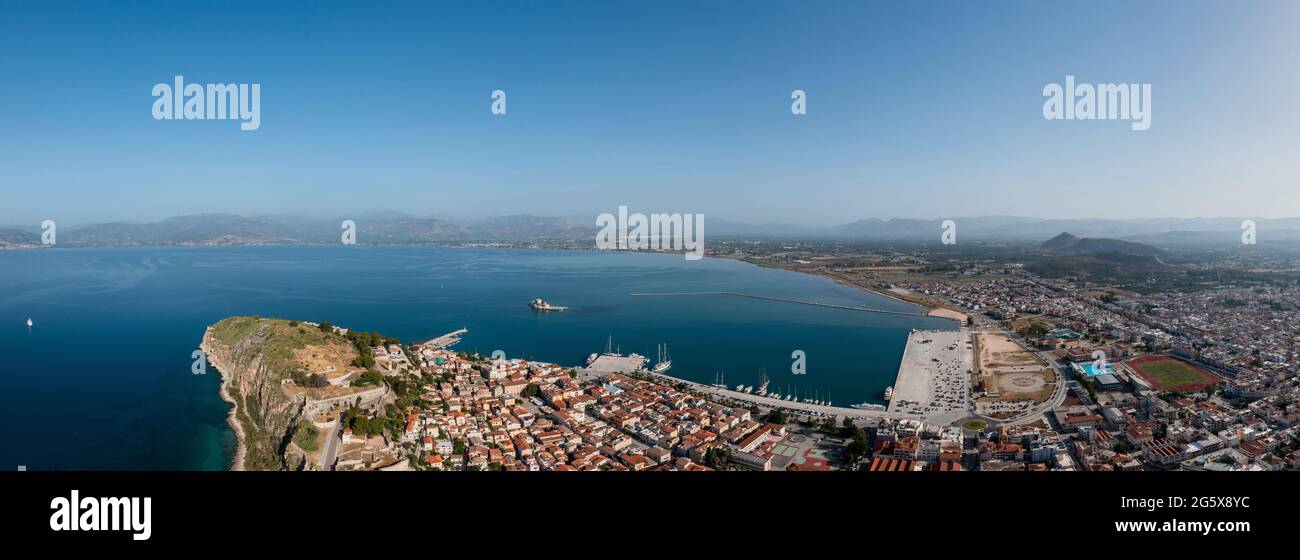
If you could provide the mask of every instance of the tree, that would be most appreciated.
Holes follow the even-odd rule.
[[[319,429],[311,423],[304,420],[299,422],[294,432],[292,439],[303,450],[309,452],[313,452],[317,450],[316,440],[319,435]]]
[[[773,409],[767,414],[766,420],[771,423],[784,425],[789,421],[788,416],[785,412],[779,409]]]
[[[821,430],[829,433],[833,433],[837,431],[837,426],[833,418],[827,417],[829,418],[824,419],[821,425]]]
[[[368,370],[350,383],[352,386],[356,387],[372,385],[380,385],[383,381],[383,375],[379,372],[375,370]]]
[[[538,396],[540,393],[540,386],[535,383],[530,383],[522,390],[521,395],[526,398],[532,398]]]
[[[730,453],[729,449],[719,446],[715,446],[707,449],[704,460],[707,466],[721,471],[726,466]]]
[[[857,466],[868,451],[865,440],[855,438],[847,444],[844,451],[845,457],[845,462],[843,466],[844,470],[856,470]]]

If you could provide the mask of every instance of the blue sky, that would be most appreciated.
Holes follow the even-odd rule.
[[[999,214],[1051,217],[1300,216],[1300,2],[718,2],[512,2],[402,3],[0,2],[0,222],[147,220],[206,211],[347,213],[389,208],[419,215],[474,216],[509,214],[577,215],[611,211],[621,204],[646,212],[696,212],[736,220],[819,224],[873,217],[942,217]],[[230,121],[155,121],[150,88],[179,74],[189,82],[262,83],[261,130],[247,133]],[[1152,83],[1152,127],[1135,133],[1126,122],[1044,120],[1042,88],[1069,74],[1084,82]],[[808,114],[796,117],[788,109],[794,88],[808,93]],[[507,91],[508,115],[492,116],[490,91]]]

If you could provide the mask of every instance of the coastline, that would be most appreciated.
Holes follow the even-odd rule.
[[[834,274],[821,271],[810,271],[799,269],[765,265],[746,258],[721,256],[716,258],[727,258],[751,264],[758,267],[793,272],[823,278],[873,294],[888,298],[898,302],[914,305],[925,309],[927,315],[951,319],[960,324],[969,319],[969,315],[966,311],[942,305],[928,299],[917,296],[910,298],[901,293],[851,281]]]
[[[233,375],[226,372],[231,368],[222,365],[219,358],[214,360],[214,355],[209,346],[211,332],[210,327],[205,333],[203,340],[199,347],[209,364],[216,369],[221,378],[219,393],[221,399],[232,406],[227,416],[227,423],[235,434],[237,442],[236,450],[229,467],[229,471],[243,471],[246,451],[245,435],[242,426],[238,420],[239,408],[237,401],[230,396],[228,389]]]

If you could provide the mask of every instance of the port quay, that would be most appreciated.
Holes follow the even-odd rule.
[[[606,354],[595,356],[587,367],[579,369],[579,374],[591,380],[611,373],[648,375],[674,385],[683,384],[693,391],[719,399],[746,403],[769,409],[778,409],[797,414],[809,414],[822,417],[847,418],[874,422],[884,418],[921,420],[930,423],[950,423],[968,415],[969,394],[951,397],[950,409],[925,411],[923,403],[929,403],[936,395],[936,381],[969,378],[965,374],[973,360],[969,346],[961,342],[963,338],[969,339],[969,331],[963,328],[958,331],[912,331],[898,371],[893,397],[888,408],[866,409],[833,406],[774,398],[692,381],[644,369],[645,358],[634,354],[629,356]],[[940,381],[948,390],[965,389],[964,385]]]

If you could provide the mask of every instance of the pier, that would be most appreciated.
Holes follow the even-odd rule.
[[[949,317],[944,317],[922,313],[886,310],[838,304],[816,302],[777,297],[725,291],[705,291],[701,292],[673,292],[633,293],[629,295],[636,297],[687,296],[729,296],[814,306],[865,312],[918,317],[939,317],[957,321]]]
[[[422,343],[424,346],[435,349],[441,349],[458,343],[461,336],[468,332],[467,328],[463,328]]]

